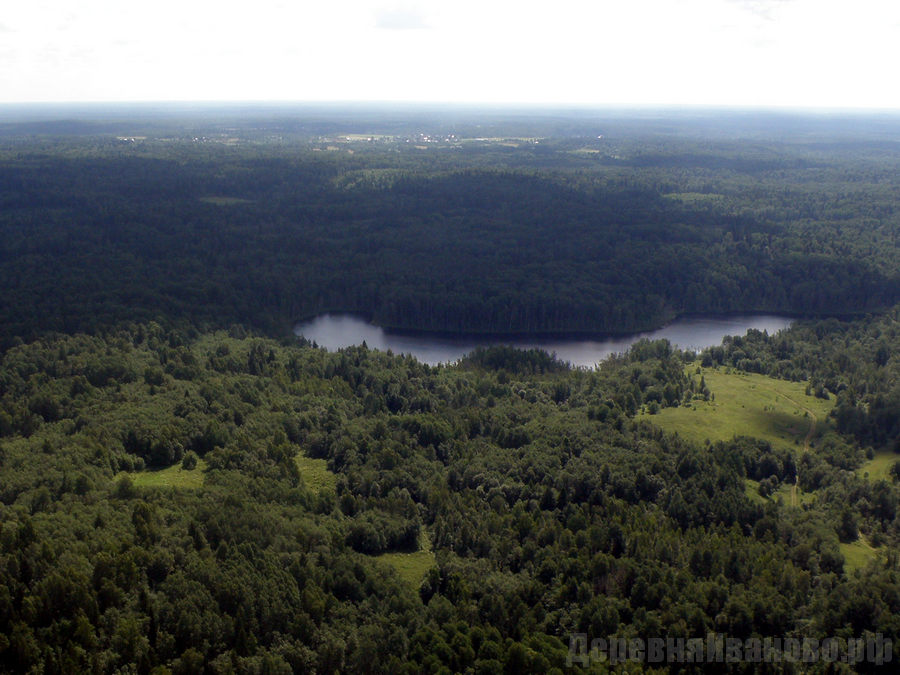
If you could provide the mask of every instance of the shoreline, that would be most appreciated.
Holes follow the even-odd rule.
[[[645,328],[631,329],[616,332],[585,330],[522,332],[461,332],[441,330],[401,328],[375,323],[370,315],[362,312],[351,311],[331,310],[304,317],[292,322],[291,333],[299,336],[299,327],[325,317],[351,317],[362,321],[390,336],[416,338],[427,338],[452,342],[461,342],[475,340],[495,340],[528,341],[532,340],[575,341],[603,341],[627,338],[663,330],[680,321],[710,321],[760,317],[771,317],[781,319],[789,319],[793,322],[809,320],[823,320],[831,318],[843,321],[864,316],[873,312],[868,312],[852,315],[821,315],[768,311],[742,311],[722,313],[687,313],[676,315],[662,323]]]

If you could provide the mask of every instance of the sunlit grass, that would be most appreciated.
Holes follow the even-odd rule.
[[[797,504],[792,504],[792,496],[794,488],[793,484],[789,482],[784,482],[768,497],[764,497],[758,493],[759,482],[748,478],[745,481],[745,495],[753,502],[761,504],[780,501],[786,505],[790,505],[801,506],[815,501],[815,494],[805,492],[798,487],[797,490]]]
[[[196,467],[191,470],[184,470],[180,462],[164,469],[151,469],[123,474],[130,477],[134,486],[139,487],[148,487],[196,489],[202,487],[204,480],[204,475],[207,465],[203,459],[199,459]]]
[[[428,535],[423,528],[419,541],[419,551],[407,553],[386,553],[375,557],[378,561],[386,563],[395,569],[402,579],[416,589],[420,587],[429,569],[436,565],[436,561]]]
[[[759,482],[751,479],[745,479],[745,483],[744,494],[750,501],[761,504],[767,503],[768,499],[759,494],[758,487],[759,489]]]
[[[890,472],[892,467],[900,460],[900,454],[889,451],[882,451],[875,454],[874,458],[867,461],[857,470],[857,474],[861,477],[866,477],[870,480],[875,481],[884,480],[890,482],[894,480]]]
[[[806,384],[774,379],[766,376],[711,369],[701,369],[706,385],[715,398],[709,401],[695,400],[679,407],[661,409],[657,415],[643,414],[643,419],[695,442],[729,440],[735,436],[750,436],[766,440],[776,446],[802,449],[813,420],[809,412],[815,416],[816,425],[811,438],[812,442],[828,428],[827,414],[833,406],[833,400],[825,400],[806,395]],[[701,375],[693,374],[697,366],[692,366],[688,370],[695,382],[699,383]]]
[[[334,491],[336,487],[336,475],[327,469],[327,460],[307,457],[306,455],[298,454],[295,458],[301,476],[306,486],[316,493],[326,490]]]
[[[845,572],[850,572],[864,567],[879,556],[879,552],[868,543],[862,535],[857,540],[851,543],[840,543],[839,547],[845,561]]]

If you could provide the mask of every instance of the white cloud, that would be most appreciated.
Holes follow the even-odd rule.
[[[376,26],[381,29],[396,30],[407,30],[426,29],[429,27],[425,18],[417,9],[403,8],[389,9],[377,10],[375,13]]]
[[[795,0],[726,0],[726,2],[733,3],[738,5],[745,10],[758,15],[767,20],[773,20],[774,16],[778,9]]]
[[[834,0],[558,0],[551,3],[526,0],[331,0],[327,2],[163,0],[78,0],[24,0],[4,9],[0,62],[0,100],[259,99],[298,100],[406,100],[577,103],[666,103],[885,106],[900,107],[900,93],[891,87],[893,64],[900,62],[896,36],[900,3],[858,0],[852,5]]]

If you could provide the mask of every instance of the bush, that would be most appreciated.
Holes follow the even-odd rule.
[[[135,496],[137,491],[134,486],[132,479],[128,476],[123,476],[117,481],[114,493],[115,497],[122,499],[129,499]]]
[[[188,451],[184,456],[182,462],[182,469],[187,470],[193,470],[196,468],[198,461],[198,457],[196,453],[192,451]]]

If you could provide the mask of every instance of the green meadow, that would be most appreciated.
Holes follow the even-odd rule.
[[[840,543],[839,548],[845,562],[844,565],[846,573],[863,568],[871,561],[876,559],[879,554],[878,550],[872,547],[862,535],[857,540],[851,543]]]
[[[297,465],[301,476],[306,486],[314,492],[318,493],[324,490],[329,490],[334,491],[336,487],[336,475],[327,469],[327,460],[311,458],[302,454],[298,454],[295,459]]]
[[[751,436],[769,441],[772,445],[802,449],[808,443],[814,447],[815,440],[830,426],[826,416],[833,406],[833,400],[819,399],[805,393],[806,384],[775,379],[763,375],[704,368],[699,374],[695,364],[687,370],[698,385],[702,376],[712,395],[709,401],[696,399],[681,407],[661,409],[657,415],[642,414],[642,418],[648,420],[664,429],[696,442],[728,440],[736,436]]]
[[[180,462],[167,468],[159,469],[151,469],[123,474],[131,477],[134,486],[139,487],[196,489],[202,487],[204,479],[204,475],[207,465],[204,460],[199,459],[196,467],[191,470],[184,470]]]
[[[402,579],[414,588],[419,589],[429,569],[436,565],[436,561],[428,535],[423,528],[419,541],[419,551],[405,553],[399,552],[386,553],[376,556],[377,560],[387,564],[394,568]]]
[[[861,477],[874,481],[884,480],[889,481],[893,480],[890,472],[892,467],[900,460],[900,454],[895,453],[888,450],[884,450],[876,453],[874,457],[866,462],[857,470],[857,474]]]
[[[745,479],[745,494],[751,501],[762,504],[781,501],[783,504],[796,506],[812,503],[815,499],[815,494],[802,491],[800,488],[790,484],[781,484],[773,494],[768,497],[763,497],[759,492],[759,482],[752,479]],[[796,488],[796,498],[794,494]]]

